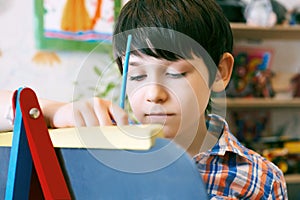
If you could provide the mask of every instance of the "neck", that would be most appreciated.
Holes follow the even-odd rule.
[[[174,138],[175,142],[181,146],[182,148],[186,149],[187,153],[192,157],[199,153],[205,137],[207,133],[207,130],[205,117],[204,115],[200,117],[199,121],[196,122],[190,129],[182,131],[182,134],[180,134]]]

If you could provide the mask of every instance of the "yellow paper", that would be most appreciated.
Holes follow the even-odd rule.
[[[114,126],[81,127],[68,128],[54,129],[49,129],[50,137],[54,147],[67,148],[86,148],[109,149],[116,149],[139,150],[147,150],[151,148],[154,144],[157,137],[163,137],[162,126],[157,124],[152,124],[150,125],[136,125]],[[11,146],[12,140],[13,132],[6,132],[4,133],[0,133],[0,146]]]

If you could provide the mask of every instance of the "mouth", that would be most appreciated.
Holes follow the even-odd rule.
[[[154,123],[165,124],[167,120],[173,117],[174,116],[176,115],[172,113],[165,114],[167,113],[148,113],[150,114],[145,114],[145,116],[148,120],[150,123]]]
[[[156,117],[163,117],[172,116],[176,114],[170,113],[148,113],[150,114],[145,114],[146,117],[153,117],[151,116]]]

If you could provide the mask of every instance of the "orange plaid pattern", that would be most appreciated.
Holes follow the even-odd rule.
[[[199,153],[193,157],[195,161],[206,186],[207,191],[211,199],[288,199],[286,185],[282,171],[272,163],[257,153],[243,146],[230,132],[228,125],[224,119],[216,115],[210,115],[207,123],[209,134],[217,135],[219,139],[212,149],[208,151]]]

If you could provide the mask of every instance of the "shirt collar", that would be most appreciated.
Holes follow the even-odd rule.
[[[205,138],[204,138],[199,152],[204,152],[208,151],[213,148],[218,141],[223,131],[224,124],[224,120],[222,120],[219,116],[210,114],[212,115],[208,115],[206,123],[207,129],[207,133],[205,134]]]
[[[245,156],[245,148],[240,143],[231,133],[229,129],[229,127],[225,119],[220,116],[214,114],[210,114],[208,117],[207,124],[208,134],[212,135],[218,139],[213,147],[209,150],[207,151],[210,151],[210,154],[223,156],[227,152],[232,152],[238,154],[242,156]]]

